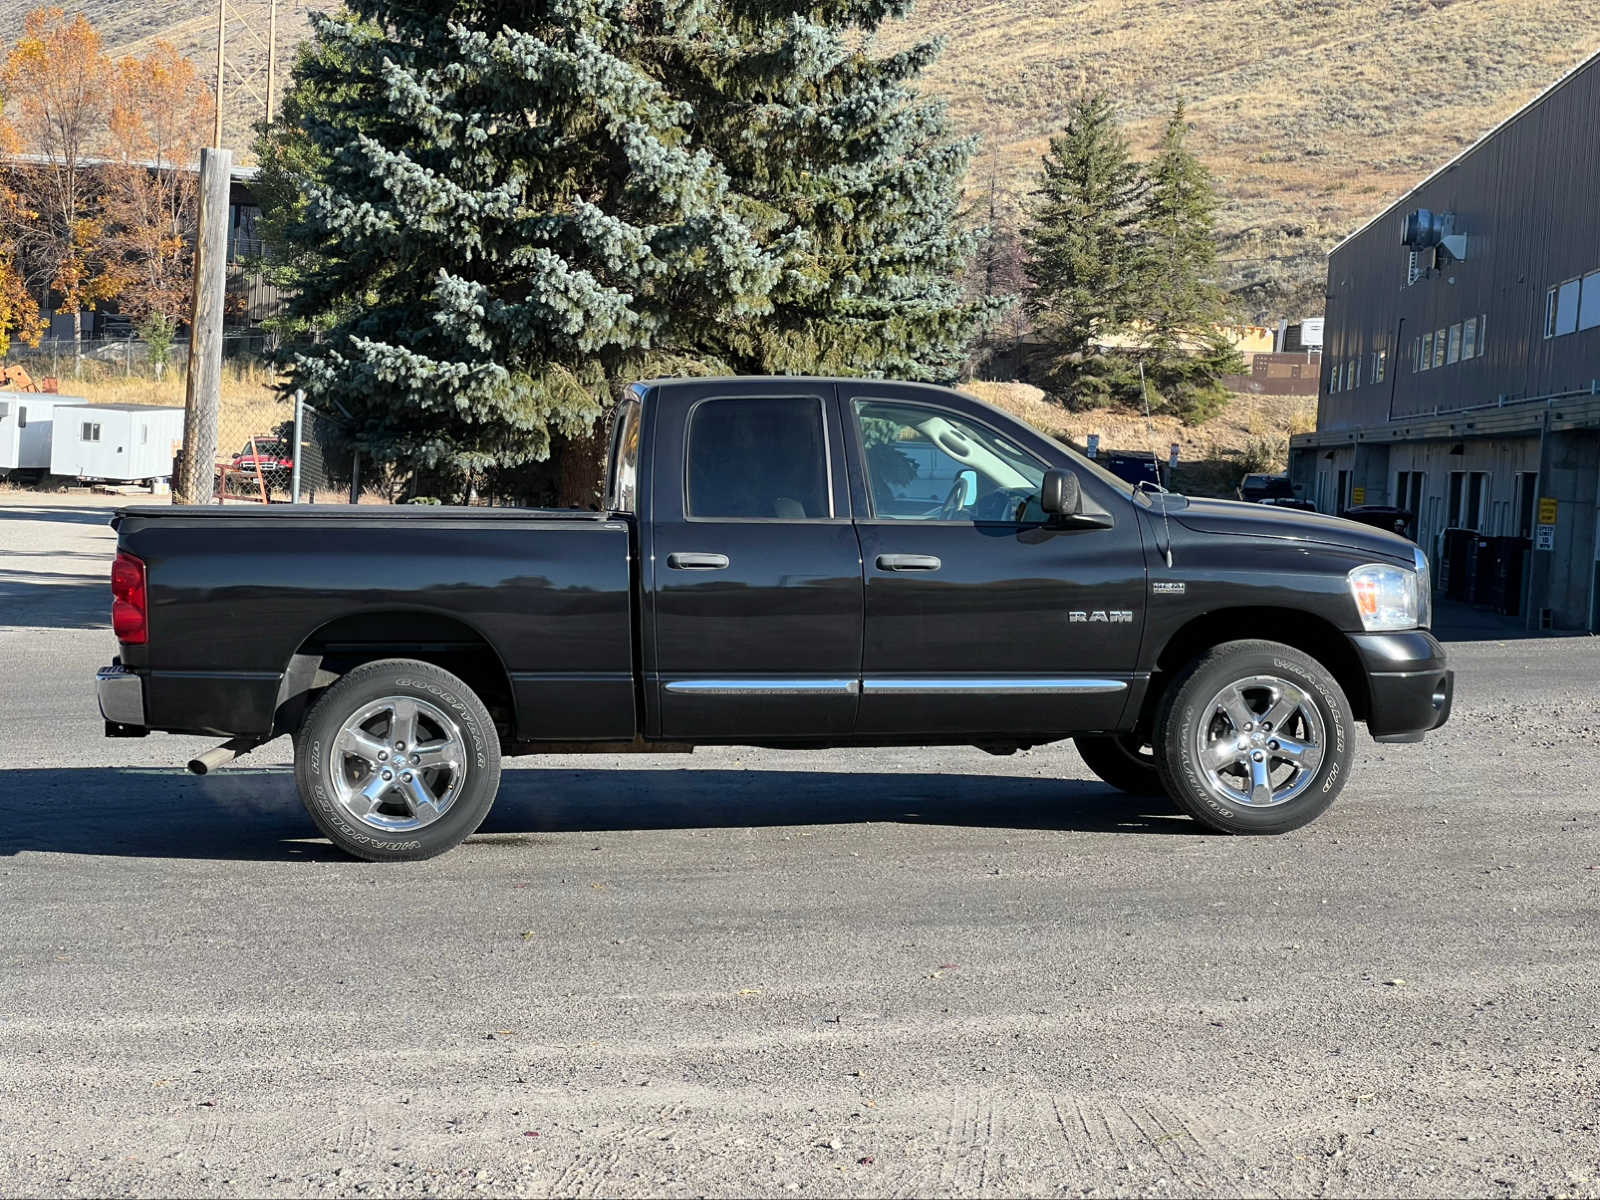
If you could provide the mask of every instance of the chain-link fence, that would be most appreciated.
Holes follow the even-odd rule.
[[[47,339],[37,347],[15,345],[0,367],[0,402],[34,425],[29,441],[40,443],[27,463],[0,461],[0,474],[15,484],[55,489],[88,486],[129,494],[145,491],[162,494],[177,476],[183,437],[188,346],[184,340],[165,345],[101,330],[94,337]],[[270,335],[254,330],[226,336],[216,443],[208,492],[203,481],[197,502],[232,503],[343,503],[386,499],[389,472],[361,472],[342,418],[300,403],[282,392],[282,380],[269,361]]]

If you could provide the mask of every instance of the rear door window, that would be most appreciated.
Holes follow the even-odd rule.
[[[833,517],[827,444],[822,403],[815,397],[762,397],[758,398],[719,398],[699,402],[691,412],[686,452],[686,513],[690,519],[737,520],[824,520]]]

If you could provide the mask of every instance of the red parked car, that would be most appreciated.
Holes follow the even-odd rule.
[[[293,466],[291,448],[285,440],[275,435],[267,435],[254,438],[233,456],[232,464],[236,469],[264,471],[271,473],[282,471],[286,478]]]

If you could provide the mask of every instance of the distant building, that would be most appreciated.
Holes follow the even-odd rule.
[[[1416,514],[1415,532],[1447,594],[1525,616],[1529,628],[1596,629],[1600,581],[1600,156],[1590,152],[1600,120],[1600,59],[1589,59],[1335,248],[1329,256],[1326,329],[1316,432],[1291,439],[1291,473],[1298,487],[1326,513],[1361,504],[1396,504]]]
[[[1321,351],[1324,343],[1325,317],[1306,318],[1292,324],[1286,321],[1280,322],[1276,336],[1274,349],[1281,353],[1303,352],[1310,350]]]
[[[1320,350],[1305,350],[1291,353],[1256,353],[1250,357],[1250,373],[1245,375],[1225,375],[1221,381],[1228,390],[1237,393],[1279,396],[1317,396],[1320,384],[1321,362]]]
[[[228,301],[223,322],[230,335],[258,331],[261,323],[281,310],[282,295],[257,272],[247,270],[252,260],[259,260],[265,255],[258,227],[261,209],[251,189],[257,173],[256,166],[235,166],[231,169],[227,245]],[[96,310],[84,310],[79,321],[85,339],[132,336],[129,318],[117,312],[115,299]],[[72,314],[52,313],[45,335],[46,340],[65,341],[72,339]],[[2,161],[38,165],[46,161],[41,155],[21,154]],[[91,158],[82,161],[87,170],[121,165],[111,159]],[[156,162],[141,164],[156,171]]]

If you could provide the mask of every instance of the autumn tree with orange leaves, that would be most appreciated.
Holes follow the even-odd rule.
[[[15,247],[6,232],[23,224],[30,216],[20,197],[0,179],[0,360],[7,354],[14,339],[36,346],[42,337],[43,325],[38,302],[31,293],[18,262]],[[4,121],[0,119],[0,155],[10,156],[16,151],[16,135]]]
[[[157,327],[167,337],[188,312],[192,288],[193,248],[198,211],[198,177],[195,167],[213,117],[213,95],[192,64],[167,43],[161,42],[143,59],[125,58],[116,67],[109,126],[113,164],[106,173],[105,211],[111,232],[109,244],[124,278],[118,306],[148,330]]]
[[[112,301],[137,323],[152,345],[169,343],[190,302],[198,195],[197,161],[214,113],[214,97],[193,66],[168,43],[158,42],[145,58],[110,59],[95,28],[81,14],[69,20],[60,8],[38,8],[26,16],[20,38],[0,58],[0,91],[9,123],[0,150],[0,324],[37,340],[38,309],[51,307],[72,317],[74,341],[81,337],[81,312]]]
[[[0,67],[0,81],[25,158],[12,166],[18,192],[35,218],[23,226],[16,250],[39,263],[59,301],[57,311],[72,316],[74,342],[81,338],[81,312],[114,296],[124,279],[108,249],[101,201],[91,159],[104,149],[114,69],[97,32],[81,14],[69,21],[61,8],[40,8],[26,15],[22,34]]]

